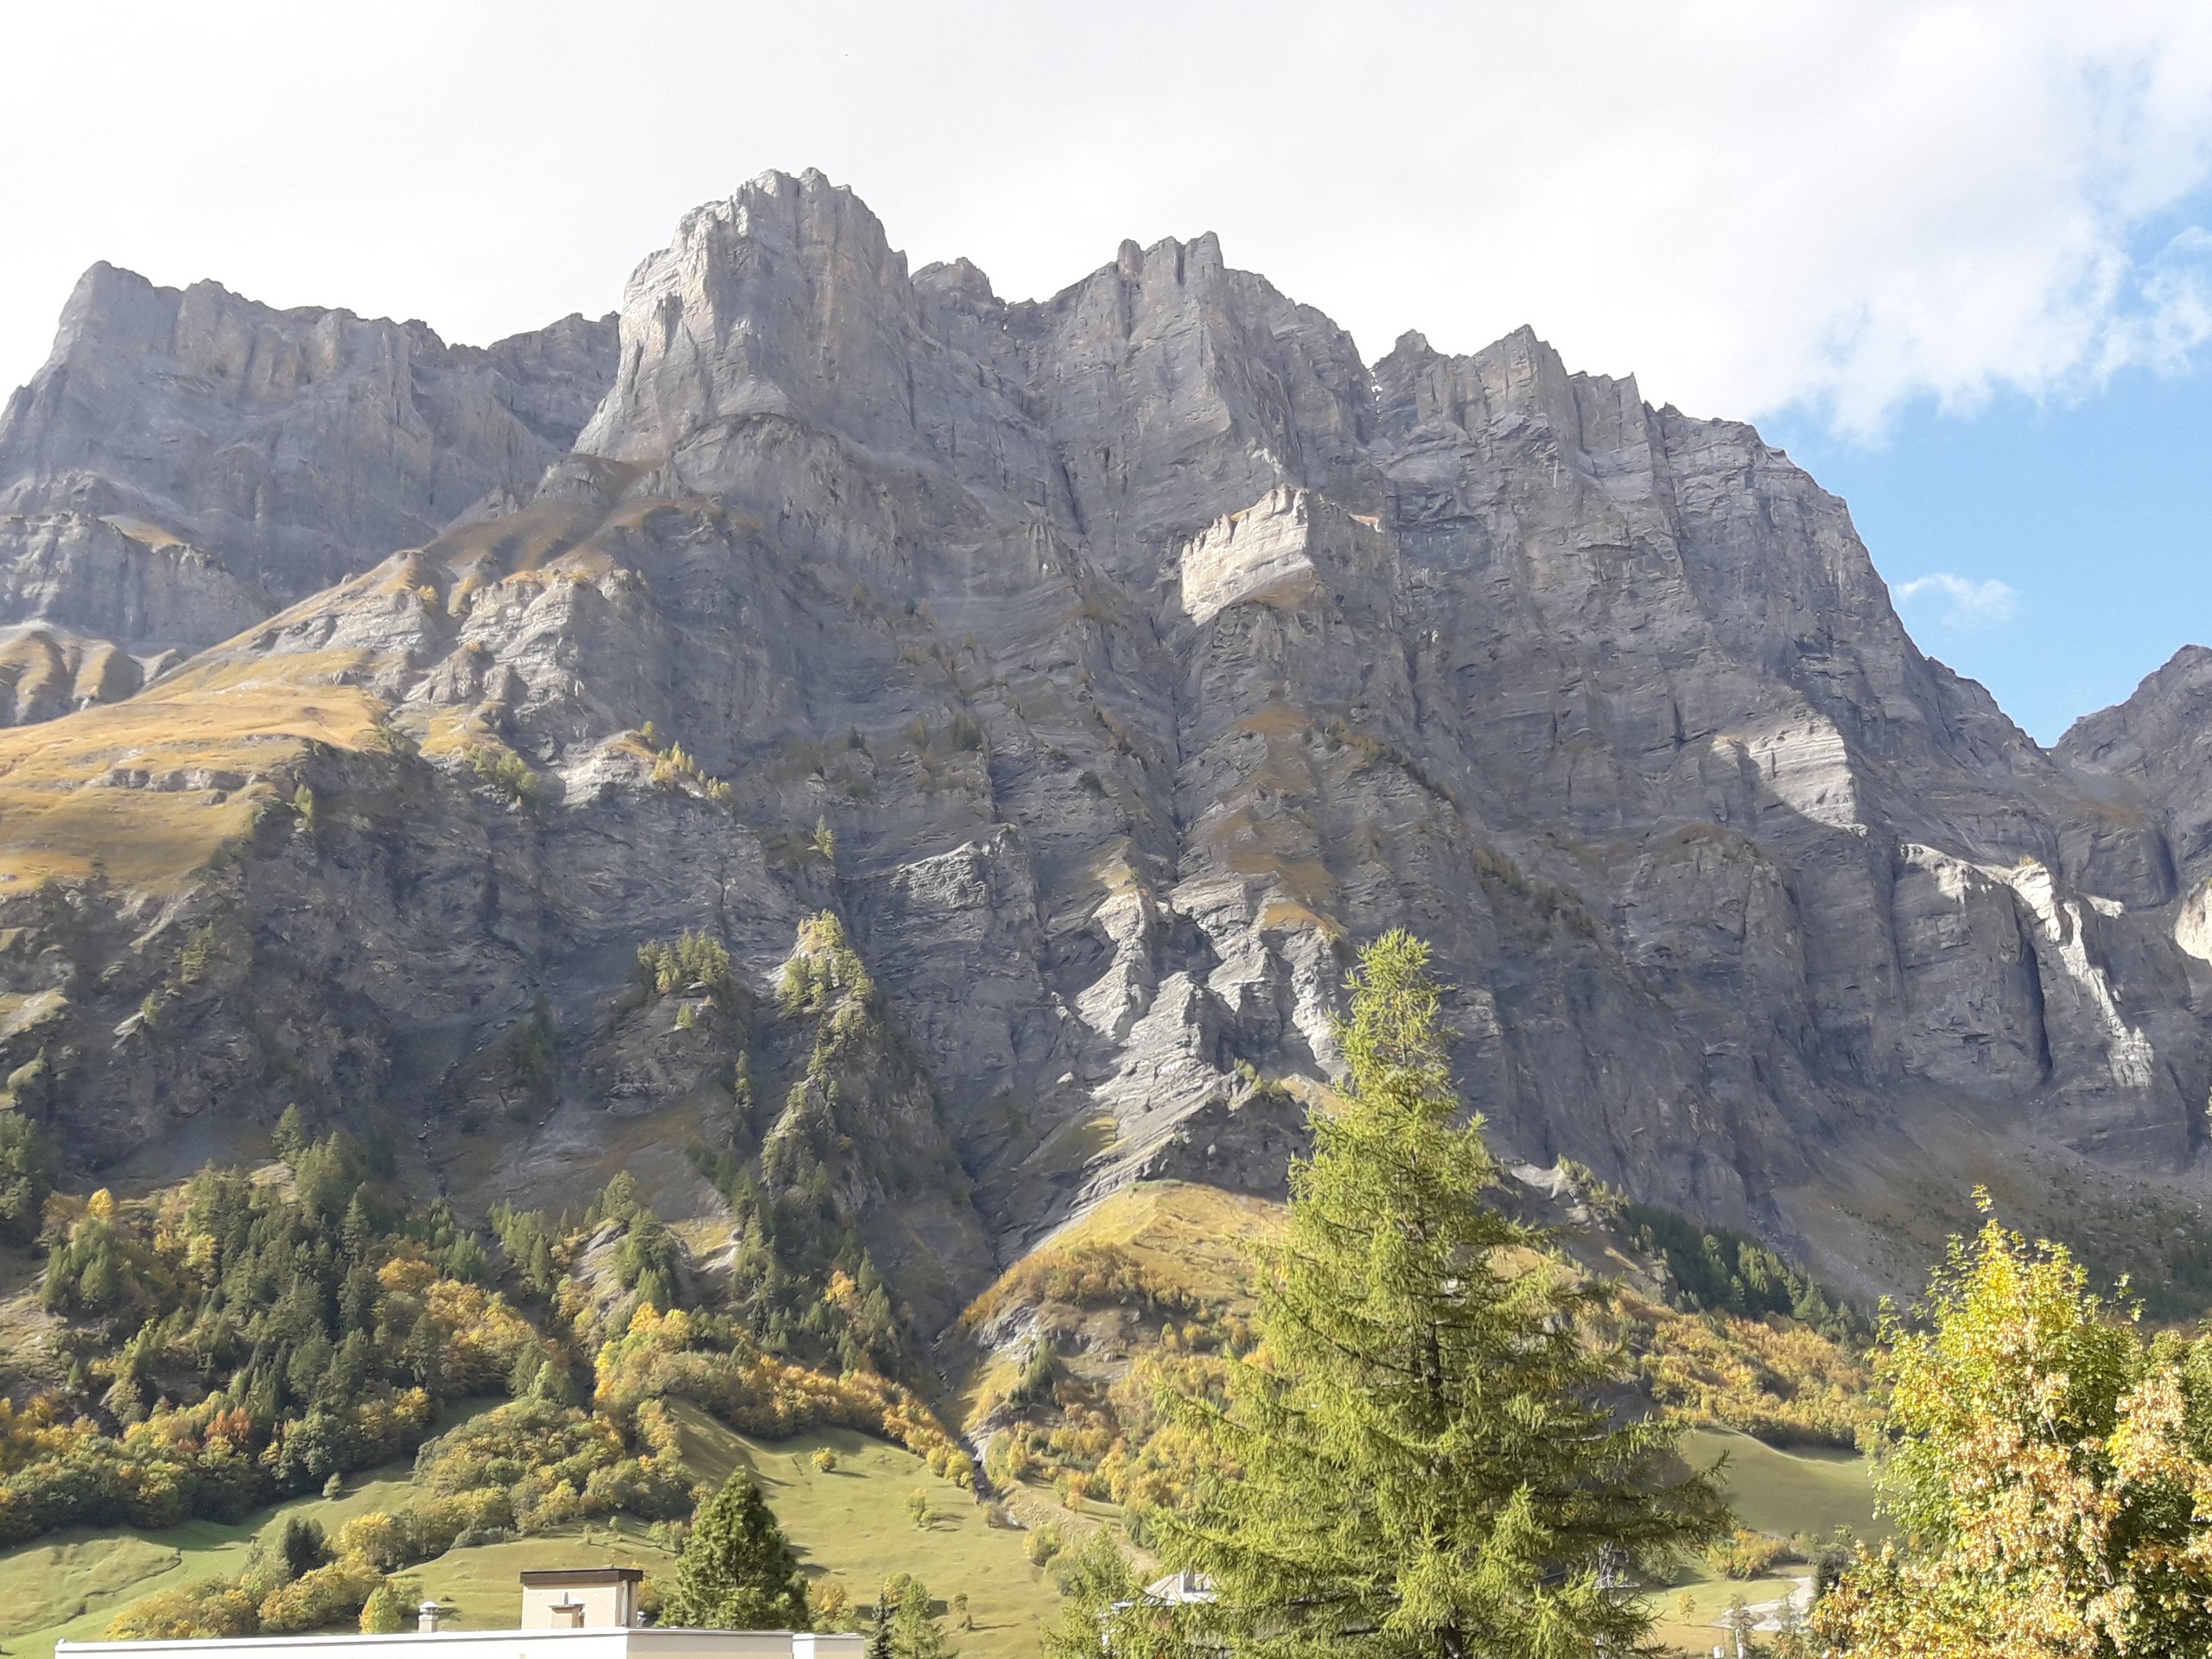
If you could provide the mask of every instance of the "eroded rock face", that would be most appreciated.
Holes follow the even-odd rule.
[[[569,448],[612,378],[613,322],[574,317],[483,349],[448,346],[423,324],[363,320],[344,311],[273,310],[205,282],[180,292],[102,264],[87,271],[66,307],[53,356],[0,414],[0,623],[49,622],[142,657],[148,644],[197,650],[222,640],[276,608],[430,537],[457,518],[511,509]]]
[[[10,409],[0,457],[53,454],[79,408],[115,410],[114,476],[212,526],[250,524],[235,569],[261,578],[367,545],[420,543],[298,601],[202,664],[368,689],[386,711],[396,778],[343,842],[271,841],[237,893],[289,911],[240,928],[300,938],[357,1037],[318,1036],[335,1109],[417,1087],[433,1147],[488,1051],[547,997],[564,1058],[538,1135],[637,1143],[706,1065],[704,1027],[607,1025],[642,941],[709,930],[765,998],[807,912],[836,909],[927,1068],[968,1196],[1002,1258],[1117,1185],[1160,1173],[1267,1192],[1296,1142],[1296,1114],[1253,1078],[1331,1077],[1343,971],[1358,942],[1403,925],[1433,941],[1452,997],[1460,1084],[1509,1156],[1549,1167],[1568,1157],[1632,1193],[1805,1245],[1847,1281],[1886,1285],[1875,1224],[1843,1218],[1840,1171],[1870,1151],[1916,1159],[1963,1192],[1962,1125],[2018,1158],[2094,1158],[2145,1179],[2194,1180],[2208,1084],[2209,807],[2182,750],[2200,666],[2071,735],[2055,761],[1905,634],[1841,505],[1747,427],[1649,407],[1630,382],[1572,373],[1529,331],[1459,358],[1409,335],[1370,369],[1328,320],[1225,264],[1212,238],[1135,247],[1050,301],[1007,303],[965,262],[912,274],[857,198],[817,175],[767,176],[690,216],[631,281],[613,349],[575,322],[474,357],[340,314],[281,314],[89,277],[50,372]],[[309,446],[350,429],[364,387],[404,388],[390,473],[346,502],[242,518],[235,478],[284,503],[289,449],[234,435],[273,397]],[[156,1056],[79,1060],[79,1095],[141,1103],[101,1145],[120,1147],[216,1096]],[[144,337],[199,378],[181,403],[112,343]],[[149,442],[199,422],[201,462],[163,472]],[[927,1298],[950,1307],[977,1267],[963,1262]],[[586,421],[578,391],[603,360],[608,391]],[[885,1119],[920,1133],[911,1083]]]
[[[2193,887],[2212,867],[2212,794],[2202,784],[2212,763],[2212,650],[2187,645],[2147,678],[2126,702],[2078,721],[2062,738],[2054,753],[2062,766],[2111,804],[2106,810],[2171,855],[2171,864],[2154,868],[2150,903],[2169,897],[2176,879]],[[2148,810],[2165,835],[2149,834],[2139,813]]]
[[[275,608],[269,594],[234,575],[213,556],[139,520],[107,520],[73,512],[0,518],[0,677],[11,690],[0,702],[0,724],[23,724],[129,696],[199,648],[243,631]]]
[[[211,553],[283,600],[312,592],[403,547],[422,543],[490,493],[528,491],[571,442],[612,372],[612,328],[576,316],[485,349],[448,346],[423,324],[363,320],[342,310],[273,310],[206,281],[177,291],[102,264],[89,270],[66,306],[53,356],[0,416],[0,504],[13,511],[69,509],[141,519]]]

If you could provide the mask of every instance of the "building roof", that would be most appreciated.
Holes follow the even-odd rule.
[[[374,1635],[340,1634],[79,1642],[65,1640],[57,1644],[57,1656],[83,1659],[244,1659],[249,1655],[269,1659],[862,1659],[867,1638],[858,1634],[728,1631],[609,1626],[601,1628],[461,1630]]]
[[[577,1587],[640,1582],[645,1575],[643,1569],[632,1567],[602,1567],[572,1569],[527,1570],[520,1573],[520,1582],[526,1587]]]
[[[1157,1604],[1173,1605],[1215,1601],[1217,1597],[1211,1580],[1204,1574],[1188,1572],[1181,1572],[1161,1577],[1145,1586],[1145,1599]]]

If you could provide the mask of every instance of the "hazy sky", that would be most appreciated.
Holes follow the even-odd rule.
[[[2212,636],[2197,493],[2212,422],[2196,367],[2212,326],[2212,7],[2192,3],[1450,4],[782,5],[78,3],[0,10],[0,44],[13,71],[0,105],[0,382],[30,374],[76,275],[100,257],[174,284],[210,276],[260,300],[424,318],[449,339],[479,341],[618,302],[624,276],[689,207],[767,168],[819,167],[868,200],[916,264],[965,252],[1010,296],[1049,293],[1109,259],[1119,240],[1218,231],[1230,258],[1332,315],[1376,357],[1407,327],[1464,351],[1529,321],[1581,368],[1636,375],[1652,401],[1760,421],[1847,495],[1922,643],[1985,679],[2040,738],[2127,688],[2183,639]],[[2171,460],[2135,465],[2139,438],[2165,445]]]

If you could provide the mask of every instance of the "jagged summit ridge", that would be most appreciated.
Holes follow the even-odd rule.
[[[433,1154],[467,1161],[461,1104],[540,995],[561,1033],[555,1091],[500,1166],[523,1180],[565,1147],[607,1146],[610,1104],[683,1135],[711,1067],[608,1058],[601,1022],[642,944],[706,929],[767,995],[804,914],[836,911],[932,1077],[974,1211],[1003,1255],[1118,1185],[1161,1173],[1266,1189],[1296,1140],[1298,1090],[1325,1085],[1344,950],[1392,925],[1432,938],[1452,984],[1461,1087],[1515,1160],[1575,1159],[1635,1194],[1758,1230],[1868,1283],[1886,1283],[1894,1230],[1845,1195],[1866,1180],[1948,1204],[1995,1135],[2015,1170],[2111,1168],[2183,1189],[2196,1179],[2211,1069],[2173,839],[2202,785],[2145,800],[2033,745],[1983,693],[1915,648],[1842,505],[1748,426],[1649,406],[1632,381],[1573,373],[1531,329],[1458,357],[1410,333],[1371,366],[1328,318],[1227,264],[1215,238],[1134,245],[1049,300],[1007,302],[965,261],[912,272],[859,198],[817,175],[769,175],[691,214],[632,276],[613,327],[571,323],[476,355],[334,314],[237,313],[248,365],[329,348],[332,372],[133,378],[96,306],[0,430],[0,486],[44,512],[67,477],[180,512],[235,571],[317,529],[405,520],[406,534],[189,664],[149,692],[213,708],[242,685],[329,712],[342,692],[381,738],[305,750],[265,787],[335,791],[306,836],[264,837],[222,880],[164,873],[253,941],[251,988],[182,1001],[189,1042],[81,1043],[55,1097],[99,1158],[157,1140],[181,1112],[260,1109],[249,1030],[283,1023],[334,1112],[420,1100]],[[140,449],[135,410],[206,429],[192,442],[305,493],[264,537],[195,467],[164,485]],[[111,1031],[143,985],[73,983],[60,1020]],[[78,365],[116,363],[97,390],[124,438],[80,431]],[[363,431],[400,460],[288,469],[296,442],[342,458]],[[402,386],[396,424],[356,429],[327,416]],[[181,296],[130,327],[198,342]],[[59,1040],[46,1028],[0,1042],[10,1065]],[[120,749],[98,777],[163,776]],[[54,989],[27,958],[9,991]]]
[[[365,320],[344,310],[273,310],[207,281],[177,291],[102,264],[88,271],[67,302],[50,361],[0,414],[0,506],[130,513],[216,553],[248,578],[287,598],[307,594],[436,531],[499,486],[528,488],[570,442],[603,385],[610,328],[576,316],[486,348],[448,347],[423,323]]]
[[[86,647],[149,658],[166,648],[200,649],[470,514],[515,505],[569,447],[604,389],[612,365],[613,326],[575,316],[484,348],[446,346],[424,323],[361,319],[348,311],[264,307],[207,281],[179,291],[102,263],[87,271],[67,302],[50,359],[0,412],[0,563],[45,571],[36,582],[19,576],[0,600],[0,624],[63,624]],[[58,588],[75,594],[63,614],[36,601]],[[17,719],[58,710],[16,697]],[[122,559],[118,569],[117,531],[146,552]]]

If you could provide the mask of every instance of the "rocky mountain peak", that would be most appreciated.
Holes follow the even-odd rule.
[[[164,649],[197,650],[229,637],[270,611],[435,536],[449,522],[518,502],[569,445],[605,390],[613,366],[614,325],[575,316],[483,348],[448,346],[423,323],[363,319],[345,309],[270,308],[209,281],[173,289],[104,264],[82,277],[67,305],[50,359],[0,414],[0,561],[16,572],[0,599],[0,626],[60,624],[82,648],[140,668],[100,686],[136,690]],[[16,718],[39,718],[85,702],[17,695]],[[128,556],[117,535],[149,552]]]
[[[582,453],[648,466],[671,465],[683,488],[714,488],[714,464],[700,452],[734,426],[758,417],[819,416],[826,397],[876,414],[901,394],[916,307],[903,256],[890,248],[879,220],[848,190],[810,171],[800,176],[766,173],[732,196],[686,214],[671,245],[646,259],[629,278],[621,314],[620,365],[610,393],[576,441]]]
[[[575,436],[564,416],[596,398],[611,364],[612,326],[576,318],[488,348],[448,347],[423,323],[363,320],[345,310],[274,310],[207,281],[178,291],[103,264],[89,270],[69,301],[53,357],[0,416],[0,507],[128,513],[209,550],[245,576],[286,597],[313,591],[408,543],[423,541],[494,486],[529,486]]]
[[[2165,825],[2178,880],[2196,889],[2212,874],[2212,798],[2204,782],[2212,772],[2212,650],[2190,645],[2146,677],[2130,697],[2117,706],[2081,718],[2063,735],[2053,753],[2061,766],[2123,810],[2147,810]]]
[[[817,174],[771,174],[690,214],[631,278],[616,325],[567,322],[477,352],[420,329],[104,277],[0,432],[0,486],[16,505],[18,613],[48,630],[18,675],[18,709],[128,697],[60,721],[33,772],[0,768],[0,877],[54,868],[41,823],[158,825],[108,903],[220,915],[242,939],[238,988],[175,993],[176,1041],[107,1041],[146,983],[72,980],[51,1025],[0,1039],[8,1065],[78,1036],[56,1098],[104,1157],[158,1140],[171,1116],[238,1100],[250,1114],[308,1073],[334,1114],[423,1102],[418,1135],[448,1170],[484,1163],[471,1115],[513,1111],[512,1033],[551,1047],[500,1167],[531,1180],[579,1147],[678,1141],[741,1055],[626,1001],[639,949],[710,937],[753,997],[772,996],[799,917],[830,915],[880,998],[882,1050],[851,1082],[948,1160],[931,1225],[1006,1252],[1128,1182],[1163,1174],[1267,1191],[1297,1141],[1299,1091],[1326,1088],[1344,953],[1394,925],[1432,938],[1452,984],[1460,1086],[1514,1160],[1580,1162],[1638,1197],[1759,1231],[1854,1284],[1888,1285],[2001,1145],[2007,1170],[2048,1198],[2088,1171],[2164,1192],[2196,1180],[2212,1058],[2202,1017],[2203,774],[2183,742],[2201,672],[2184,664],[2045,756],[1975,687],[1913,645],[1842,504],[1748,426],[1648,405],[1633,380],[1575,372],[1530,328],[1459,355],[1410,332],[1371,366],[1330,319],[1227,263],[1211,235],[1135,245],[1046,300],[1007,302],[968,261],[909,270],[859,198]],[[162,539],[208,624],[255,577],[285,608],[140,690],[62,624],[151,626]],[[132,723],[250,697],[258,727],[212,759]],[[188,785],[254,830],[181,830]],[[0,957],[9,994],[44,994],[55,957]],[[278,1027],[299,1069],[256,1070]],[[1862,1186],[1915,1195],[1871,1220]]]

